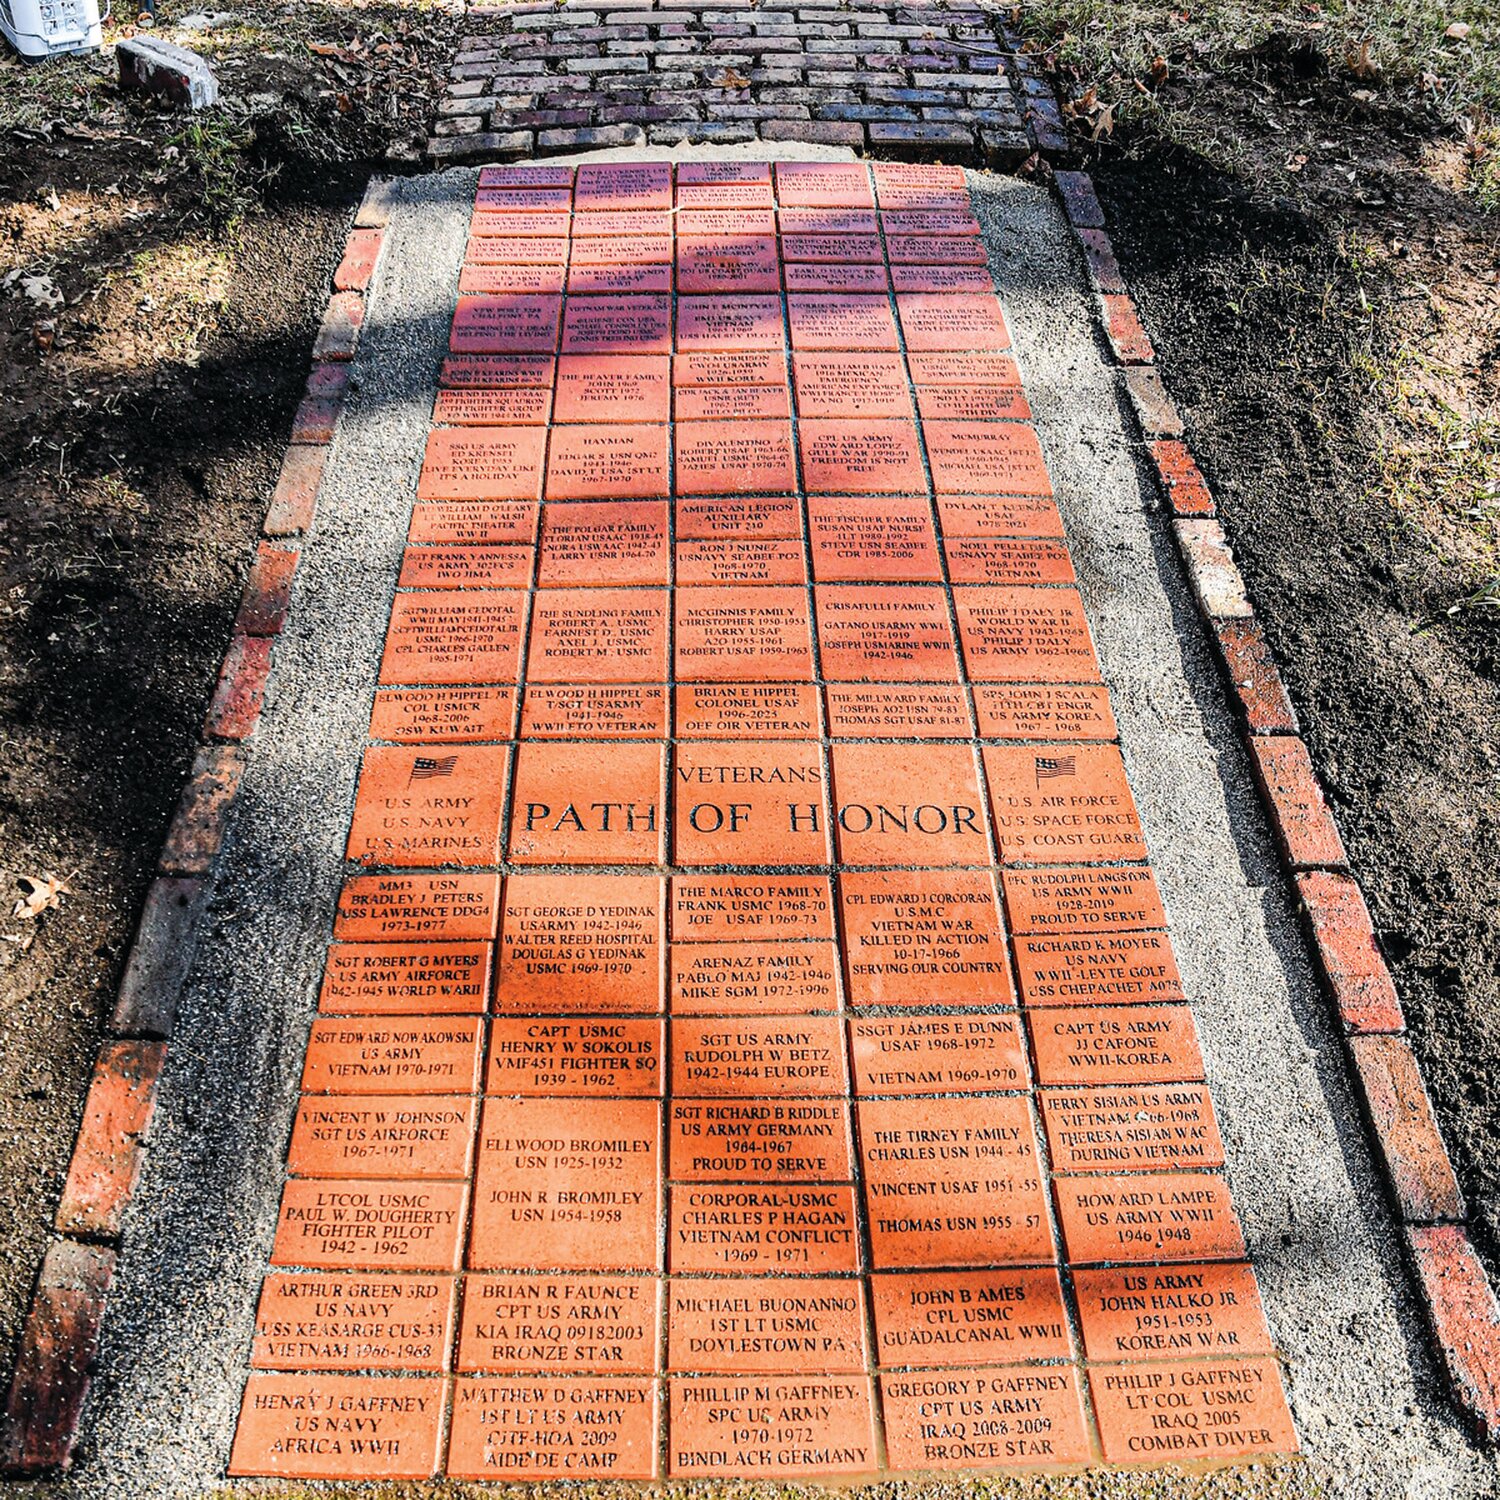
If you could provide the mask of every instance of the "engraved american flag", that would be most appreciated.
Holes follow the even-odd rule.
[[[1038,756],[1034,758],[1036,784],[1039,788],[1043,780],[1066,776],[1076,775],[1076,757],[1072,755],[1053,757]]]
[[[432,757],[418,756],[414,758],[408,785],[416,781],[451,776],[455,770],[457,759],[456,753],[441,757]]]

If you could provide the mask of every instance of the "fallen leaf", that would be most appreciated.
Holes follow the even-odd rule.
[[[1153,59],[1149,73],[1150,82],[1153,87],[1160,87],[1169,77],[1169,65],[1163,56],[1159,55]]]
[[[1351,73],[1356,77],[1362,79],[1369,79],[1377,77],[1379,73],[1379,66],[1372,58],[1371,54],[1373,39],[1367,35],[1359,41],[1357,48],[1351,47],[1346,52],[1346,63]]]
[[[1445,38],[1455,40],[1466,40],[1471,32],[1471,27],[1468,23],[1456,22],[1447,27],[1444,33]]]
[[[21,875],[17,877],[17,883],[24,893],[16,903],[12,913],[13,918],[23,920],[34,920],[44,911],[60,904],[61,896],[73,893],[64,881],[49,875],[34,877]]]
[[[1094,122],[1089,139],[1097,141],[1101,135],[1112,135],[1116,105],[1111,103],[1100,110]]]

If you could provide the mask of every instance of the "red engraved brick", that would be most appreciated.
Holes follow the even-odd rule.
[[[1038,1096],[1054,1172],[1134,1171],[1223,1167],[1224,1150],[1207,1087],[1200,1084],[1167,1084],[1103,1088],[1043,1088]]]
[[[752,876],[718,875],[677,876],[672,879],[672,941],[706,941],[819,938],[833,938],[833,909],[830,882],[826,875],[771,875]]]
[[[640,354],[567,354],[558,360],[554,420],[561,423],[665,423],[670,415],[670,361],[668,356]]]
[[[609,295],[670,293],[673,288],[673,266],[669,263],[639,263],[616,265],[575,259],[568,268],[566,285],[569,295]]]
[[[987,268],[976,265],[958,265],[950,266],[911,264],[899,264],[891,268],[892,287],[898,292],[955,293],[993,293],[994,283]]]
[[[959,264],[982,266],[987,265],[987,253],[981,238],[963,235],[888,235],[886,239],[887,252],[892,266],[903,263],[944,265]]]
[[[1151,869],[1143,867],[1106,869],[1062,868],[1004,872],[1002,881],[1010,930],[1022,934],[1124,931],[1166,927],[1166,917]]]
[[[782,255],[786,262],[821,263],[843,265],[856,264],[881,265],[883,258],[878,235],[840,234],[784,234],[781,240]]]
[[[1466,1231],[1460,1225],[1409,1229],[1408,1239],[1433,1332],[1452,1386],[1462,1406],[1488,1441],[1500,1428],[1500,1309],[1487,1275]]]
[[[480,1023],[468,1017],[438,1018],[395,1016],[386,1017],[318,1018],[312,1023],[301,1084],[305,1093],[377,1095],[408,1095],[473,1092],[478,1083]]]
[[[849,998],[854,1005],[1014,1005],[1003,929],[992,875],[988,871],[918,870],[844,873],[841,888]]]
[[[293,445],[288,448],[264,521],[263,532],[267,537],[286,537],[300,535],[311,529],[315,512],[316,498],[326,459],[326,448],[318,445]]]
[[[1287,736],[1253,736],[1249,741],[1254,769],[1271,813],[1271,820],[1284,855],[1295,870],[1316,867],[1347,868],[1347,857],[1304,742],[1297,737]]]
[[[676,676],[684,681],[804,681],[812,678],[811,631],[805,590],[789,588],[758,587],[712,590],[679,589],[674,596]]]
[[[735,1099],[685,1100],[673,1098],[666,1104],[671,1179],[680,1182],[727,1182],[767,1180],[824,1184],[849,1180],[852,1174],[848,1102],[834,1099]]]
[[[792,346],[797,350],[857,350],[894,351],[899,348],[898,334],[887,297],[838,294],[792,294],[787,297]]]
[[[922,1096],[960,1092],[991,1092],[1026,1088],[1025,1043],[1014,1016],[937,1016],[857,1019],[850,1022],[850,1046],[857,1090],[861,1095]]]
[[[344,882],[334,923],[334,937],[350,941],[479,941],[495,938],[498,925],[500,881],[498,875],[467,873],[359,875]]]
[[[1294,709],[1275,665],[1270,648],[1258,623],[1254,619],[1214,621],[1214,627],[1229,682],[1252,735],[1298,734],[1299,726]]]
[[[576,175],[574,205],[579,212],[631,209],[666,209],[672,205],[672,166],[664,162],[586,164],[580,167]]]
[[[564,684],[528,683],[523,700],[521,734],[527,739],[664,739],[667,734],[667,692],[664,684]]]
[[[681,1479],[703,1474],[783,1478],[807,1476],[874,1473],[878,1469],[873,1430],[873,1397],[868,1376],[675,1377],[670,1381],[672,1438],[668,1466],[669,1476]],[[795,1430],[798,1439],[788,1446],[777,1434]]]
[[[303,1096],[295,1116],[287,1166],[290,1175],[315,1178],[464,1179],[469,1173],[472,1141],[477,1117],[474,1099],[456,1096]]]
[[[820,730],[817,690],[811,683],[794,682],[786,683],[729,683],[679,684],[676,689],[676,729],[679,739],[745,738],[750,739],[794,739],[817,738]],[[682,549],[679,545],[679,578],[681,582]]]
[[[738,385],[764,385],[783,386],[786,381],[786,358],[783,352],[724,350],[694,352],[677,354],[672,360],[672,379],[675,387]]]
[[[923,426],[935,490],[941,494],[1006,494],[1050,498],[1052,489],[1035,431],[1028,425],[1016,422],[926,422]]]
[[[509,427],[505,428],[439,428],[429,434],[416,496],[421,500],[535,500],[540,499],[546,431],[537,427]]]
[[[1375,1140],[1403,1220],[1409,1224],[1463,1219],[1465,1206],[1415,1058],[1405,1039],[1396,1036],[1356,1035],[1348,1042],[1364,1103],[1374,1129]]]
[[[1069,1264],[1117,1263],[1146,1264],[1181,1261],[1243,1260],[1247,1251],[1225,1179],[1208,1171],[1173,1173],[1137,1173],[1100,1177],[1056,1177],[1054,1184],[1065,1249]]]
[[[672,1027],[672,1092],[675,1097],[842,1097],[849,1091],[840,1024],[836,1016],[678,1017]]]
[[[619,682],[657,682],[666,678],[667,593],[663,589],[546,589],[535,600],[527,663],[528,680],[540,683]]]
[[[479,180],[479,192],[492,189],[511,192],[552,189],[571,189],[574,175],[572,166],[530,163],[507,165],[489,165],[481,169]]]
[[[1072,1368],[1049,1365],[1019,1365],[1002,1368],[882,1374],[881,1385],[886,1424],[888,1464],[892,1470],[923,1471],[972,1468],[1003,1469],[1087,1463],[1092,1455],[1076,1373]]]
[[[445,357],[440,367],[439,386],[446,388],[551,388],[557,363],[552,355],[523,354],[456,354]]]
[[[864,163],[825,163],[779,162],[775,168],[777,200],[784,207],[845,207],[873,209],[875,205],[868,169]]]
[[[676,943],[671,950],[671,1008],[674,1015],[801,1014],[838,1008],[838,966],[836,946],[830,942]]]
[[[663,1010],[664,930],[664,893],[660,878],[643,876],[573,875],[515,875],[507,879],[495,1007],[502,1014],[580,1013],[589,1015],[656,1014]]]
[[[665,1028],[662,1022],[642,1019],[596,1018],[504,1018],[491,1023],[486,1092],[521,1097],[649,1098],[661,1096],[664,1080]]]
[[[790,401],[786,387],[764,386],[715,386],[679,388],[674,404],[676,418],[680,421],[706,421],[766,419],[784,419],[790,417]]]
[[[671,347],[671,299],[666,295],[569,297],[563,325],[562,350],[564,354],[669,354]]]
[[[469,1266],[474,1269],[515,1270],[653,1270],[659,1268],[658,1231],[660,1200],[660,1104],[646,1099],[491,1099],[486,1100],[481,1128]]]
[[[1154,349],[1137,313],[1133,300],[1128,294],[1106,293],[1100,297],[1104,309],[1105,331],[1116,357],[1123,365],[1148,365],[1154,362]]]
[[[897,292],[897,301],[903,337],[908,350],[944,352],[958,350],[1002,351],[1009,348],[1011,341],[999,300],[992,291],[962,293]]]
[[[1057,1269],[1050,1268],[890,1274],[871,1278],[871,1290],[879,1363],[888,1366],[966,1366],[1070,1358],[1072,1350]]]
[[[901,739],[969,739],[972,733],[964,690],[958,683],[843,684],[831,682],[825,689],[830,737]]]
[[[473,1273],[466,1277],[458,1362],[460,1372],[539,1372],[563,1369],[570,1374],[650,1374],[655,1372],[662,1282],[642,1277],[570,1276],[547,1277]]]
[[[1091,1371],[1090,1382],[1105,1458],[1113,1463],[1180,1463],[1199,1458],[1220,1461],[1266,1454],[1295,1454],[1299,1447],[1282,1388],[1280,1367],[1272,1357],[1104,1367]]]
[[[722,1186],[677,1186],[670,1189],[669,1266],[674,1273],[706,1272],[775,1273],[853,1272],[859,1270],[859,1247],[852,1187],[838,1185],[726,1187]]]
[[[657,234],[633,233],[627,237],[600,234],[574,239],[571,244],[570,268],[592,264],[612,266],[646,266],[657,265],[671,267],[673,260],[673,240],[669,231]],[[603,216],[595,216],[597,222],[591,227],[599,229],[606,227]],[[656,222],[665,223],[665,216],[661,216]]]
[[[1004,863],[1079,863],[1144,859],[1148,853],[1119,749],[1115,746],[1074,744],[1067,746],[986,746],[983,753],[997,843]]]
[[[410,1182],[394,1179],[362,1181],[291,1180],[285,1184],[270,1262],[273,1266],[304,1266],[310,1269],[392,1269],[447,1272],[457,1269],[463,1233],[467,1185],[462,1182]]]
[[[395,596],[380,672],[381,683],[491,683],[514,684],[518,676],[524,597],[515,591],[460,590],[431,593],[399,593]]]
[[[821,581],[939,582],[943,578],[929,502],[925,498],[869,499],[816,496],[809,499],[808,512],[814,575]]]
[[[563,293],[566,275],[563,264],[466,263],[461,267],[458,288],[460,294],[507,295],[511,294],[554,295]]]
[[[995,384],[967,386],[943,385],[918,387],[917,395],[919,411],[924,422],[966,420],[996,421],[1003,420],[1028,421],[1033,413],[1020,385],[1011,386]]]
[[[349,1371],[354,1370],[408,1371],[437,1374],[447,1371],[458,1280],[451,1276],[370,1274],[352,1275],[277,1272],[265,1277],[259,1302],[250,1365],[256,1369]]]
[[[863,1100],[856,1105],[873,1262],[876,1268],[954,1267],[1049,1263],[1053,1253],[1030,1113],[1024,1097]],[[936,1157],[929,1147],[940,1142],[944,1148]]]
[[[143,1139],[149,1127],[166,1046],[165,1042],[117,1041],[103,1043],[96,1063],[76,1143],[55,1220],[58,1232],[103,1239],[117,1239],[139,1175]]]
[[[1391,1033],[1405,1030],[1405,1021],[1395,987],[1378,945],[1371,920],[1358,884],[1346,874],[1331,872],[1307,872],[1296,875],[1299,896],[1310,921],[1319,961],[1346,1030],[1353,1033]]]
[[[249,636],[275,636],[283,629],[290,604],[292,583],[300,554],[297,548],[263,542],[258,543],[255,557],[248,574],[235,626],[236,631]]]
[[[470,235],[475,236],[494,234],[518,237],[561,238],[569,233],[570,215],[564,210],[533,209],[511,204],[497,205],[480,198],[470,221]]]
[[[1018,367],[1011,356],[992,352],[970,352],[912,351],[908,357],[913,383],[919,386],[962,388],[976,386],[992,386],[1019,392],[1021,383]]]
[[[669,584],[671,576],[668,506],[665,501],[634,502],[617,499],[600,503],[549,504],[544,511],[537,581],[538,587]]]
[[[926,744],[901,747],[841,742],[831,749],[838,854],[843,863],[858,865],[977,865],[990,863],[989,849],[973,754],[969,745]]]
[[[550,353],[556,349],[562,308],[562,298],[555,295],[513,294],[501,297],[463,295],[458,298],[450,336],[450,349],[457,354]]]
[[[662,803],[665,774],[665,751],[662,745],[530,742],[522,745],[517,756],[508,857],[518,864],[597,864],[652,865],[661,863],[665,854]]]
[[[790,292],[835,292],[860,294],[881,293],[888,289],[889,279],[886,267],[879,264],[837,264],[798,262],[782,266],[786,289]]]
[[[373,1014],[424,1015],[479,1012],[485,1009],[489,991],[491,949],[488,942],[459,943],[334,943],[329,946],[318,1008],[325,1014]]]
[[[1098,682],[1100,675],[1079,593],[1075,589],[960,585],[952,590],[968,677],[977,681]]]
[[[923,494],[925,485],[915,424],[909,420],[880,420],[804,419],[798,427],[805,482],[809,493],[858,495],[891,494]]]
[[[228,1467],[230,1476],[347,1480],[420,1480],[430,1478],[437,1469],[446,1383],[438,1378],[254,1372],[249,1375]]]
[[[754,492],[781,494],[796,488],[790,423],[781,421],[686,422],[675,428],[676,487],[679,495],[725,495]]]
[[[441,424],[475,426],[544,425],[548,419],[551,401],[550,392],[537,388],[492,388],[443,389],[438,392],[434,412],[434,421]]]
[[[679,745],[673,765],[674,859],[681,865],[822,865],[830,861],[829,822],[821,752],[816,743],[776,740],[761,743],[740,739],[724,742],[700,740]]]
[[[1204,1068],[1191,1011],[1184,1005],[1032,1009],[1027,1015],[1039,1084],[1100,1085],[1194,1081],[1204,1079]]]
[[[792,355],[799,415],[804,418],[900,418],[909,420],[912,413],[911,397],[903,364],[898,354],[871,352],[810,352],[803,350]]]
[[[541,237],[511,236],[492,233],[470,237],[466,244],[464,259],[466,264],[510,264],[561,265],[568,259],[569,241],[562,237],[545,238]]]
[[[465,746],[430,755],[419,748],[371,745],[365,752],[346,853],[349,860],[398,866],[482,866],[498,864],[500,820],[510,761],[510,746]]]
[[[442,589],[478,589],[527,588],[531,583],[534,553],[531,547],[514,546],[443,547],[422,546],[409,548],[404,551],[398,585],[403,588]]]
[[[667,497],[669,491],[668,427],[656,424],[589,425],[554,427],[551,437],[547,468],[546,495],[548,500],[610,499]]]
[[[1073,1276],[1087,1356],[1094,1361],[1132,1361],[1219,1355],[1268,1355],[1274,1353],[1253,1271],[1248,1263],[1140,1267],[1133,1270],[1077,1270]]]
[[[823,207],[783,207],[777,215],[778,227],[783,234],[873,235],[879,232],[876,214],[870,209]]]
[[[162,874],[207,875],[221,847],[231,807],[237,796],[244,767],[244,753],[237,745],[203,746],[195,755],[188,783],[184,788],[158,858],[157,868]]]
[[[668,1369],[674,1373],[861,1373],[865,1370],[864,1303],[860,1282],[847,1279],[732,1278],[671,1281],[668,1296]]]
[[[973,690],[976,717],[982,738],[1034,740],[1112,740],[1118,736],[1107,689],[1101,685],[1022,684],[979,684]]]
[[[269,673],[272,643],[270,638],[234,634],[223,662],[214,694],[205,718],[204,731],[206,736],[227,741],[242,741],[252,733],[260,716]]]
[[[759,351],[785,348],[786,339],[780,298],[773,294],[741,295],[716,294],[711,296],[687,296],[677,299],[677,348],[681,351]]]
[[[716,498],[680,498],[676,504],[676,533],[679,539],[702,540],[723,538],[746,539],[751,538],[800,539],[803,534],[800,505],[795,498],[788,496],[753,498],[731,496]]]
[[[1031,1006],[1182,1002],[1186,999],[1168,935],[1164,932],[1086,934],[1082,933],[1016,938],[1015,948],[1023,1002]]]
[[[1067,547],[1063,542],[1044,538],[977,538],[954,537],[943,540],[951,580],[956,583],[1039,586],[1075,583],[1076,578]]]
[[[1043,497],[959,497],[938,495],[936,505],[945,539],[964,536],[987,537],[1039,536],[1061,538],[1065,532],[1055,500]]]
[[[776,292],[780,291],[780,271],[774,235],[769,233],[701,234],[689,238],[687,226],[681,226],[676,248],[677,285],[680,292],[691,294],[722,292],[753,293]]]

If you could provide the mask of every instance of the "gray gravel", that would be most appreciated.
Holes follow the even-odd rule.
[[[1214,669],[1125,421],[1118,373],[1108,368],[1066,224],[1043,191],[1011,180],[974,175],[975,200],[1014,330],[1174,933],[1226,1142],[1230,1174],[1276,1339],[1288,1359],[1290,1397],[1308,1461],[1285,1471],[1153,1479],[1114,1474],[983,1487],[993,1494],[1160,1495],[1322,1492],[1347,1497],[1484,1497],[1500,1489],[1496,1459],[1468,1443],[1440,1387],[1327,1020]],[[130,1222],[77,1467],[68,1480],[18,1487],[17,1493],[95,1500],[172,1500],[219,1490],[246,1368],[256,1295],[270,1247],[302,1055],[332,918],[362,736],[454,293],[475,175],[459,171],[404,183],[319,509],[220,877],[212,916],[170,1053],[148,1164]],[[755,150],[651,154],[766,156]]]

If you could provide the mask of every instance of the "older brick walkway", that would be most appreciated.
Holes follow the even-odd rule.
[[[802,141],[1011,168],[1034,151],[1060,155],[1066,145],[1051,89],[1008,32],[998,8],[971,0],[936,3],[858,0],[836,6],[789,0],[640,0],[636,3],[559,6],[537,3],[469,10],[476,27],[463,40],[428,148],[435,161],[505,160],[608,146],[694,142]]]
[[[959,170],[880,164],[634,164],[487,169],[481,184],[348,835],[351,862],[311,1037],[231,1473],[306,1477],[816,1477],[1239,1457],[1296,1450],[1279,1368],[1227,1184],[1213,1105],[1022,376]]]

